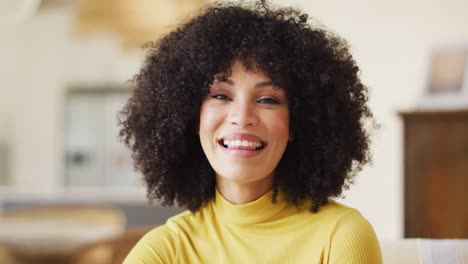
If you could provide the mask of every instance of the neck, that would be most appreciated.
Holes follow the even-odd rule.
[[[272,187],[272,177],[268,177],[264,179],[255,182],[241,183],[228,180],[221,177],[217,177],[217,181],[216,185],[219,192],[226,200],[233,204],[238,205],[245,204],[256,200],[268,192]]]

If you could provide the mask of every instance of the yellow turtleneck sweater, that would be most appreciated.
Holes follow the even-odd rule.
[[[166,224],[156,228],[145,235],[131,251],[123,264],[184,263],[210,263],[223,264],[234,263],[238,264],[251,263],[313,263],[378,264],[382,262],[379,244],[373,229],[366,219],[356,210],[331,200],[316,213],[311,213],[307,207],[299,209],[285,201],[280,192],[276,204],[271,203],[272,191],[267,193],[255,201],[241,205],[234,205],[225,200],[217,190],[215,198],[195,213],[187,211],[168,219]]]

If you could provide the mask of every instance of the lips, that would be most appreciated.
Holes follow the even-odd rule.
[[[256,151],[261,150],[267,146],[267,142],[256,136],[251,134],[243,133],[232,133],[234,134],[229,134],[218,140],[218,142],[223,148],[231,150],[235,150]]]

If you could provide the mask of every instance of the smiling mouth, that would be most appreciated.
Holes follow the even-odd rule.
[[[239,150],[255,150],[253,151],[264,149],[267,145],[267,143],[262,141],[258,141],[254,142],[245,140],[226,140],[222,139],[218,141],[219,145],[226,149]]]

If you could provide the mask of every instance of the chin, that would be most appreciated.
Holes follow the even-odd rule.
[[[229,168],[228,170],[224,170],[219,172],[220,173],[217,172],[218,177],[222,179],[228,180],[233,182],[244,183],[254,182],[263,180],[270,177],[271,173],[267,173],[253,172],[252,169],[247,170],[243,169],[241,170]]]

